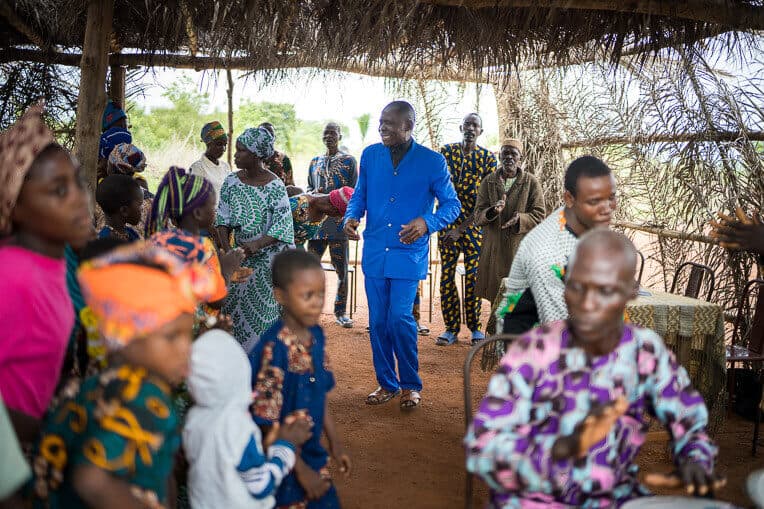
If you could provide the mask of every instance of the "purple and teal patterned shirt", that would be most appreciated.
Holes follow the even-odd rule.
[[[619,506],[628,500],[649,493],[638,483],[635,459],[644,440],[652,415],[664,424],[672,438],[672,451],[677,465],[689,461],[700,463],[710,474],[718,450],[706,433],[708,414],[702,397],[691,385],[686,369],[677,364],[674,355],[654,331],[626,324],[619,345],[610,354],[589,358],[582,348],[569,345],[572,339],[566,321],[557,321],[532,329],[510,345],[490,383],[465,439],[468,470],[480,476],[491,489],[492,508],[572,507],[595,508]],[[553,460],[552,447],[558,437],[571,434],[595,406],[616,400],[621,394],[629,400],[629,409],[617,421],[607,438],[592,447],[584,459]]]

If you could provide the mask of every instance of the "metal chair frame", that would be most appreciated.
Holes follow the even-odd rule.
[[[637,281],[638,285],[641,285],[641,282],[643,274],[645,263],[645,257],[644,255],[641,251],[637,250],[637,254],[639,258],[639,264],[637,274]]]
[[[764,279],[757,278],[749,281],[745,284],[737,309],[737,314],[735,318],[731,344],[726,350],[726,362],[731,369],[738,363],[745,365],[757,365],[758,376],[760,381],[764,382],[764,320],[764,299],[761,294],[764,290]],[[756,457],[761,416],[761,408],[758,404],[755,412],[752,448],[752,456]],[[734,393],[734,371],[728,371],[728,391],[731,397]],[[755,303],[752,307],[750,301],[752,290],[758,286],[758,292]],[[746,338],[750,339],[746,346],[739,343]],[[759,403],[764,396],[764,385],[763,390],[759,397]],[[750,316],[750,323],[744,323],[745,318]],[[742,330],[745,325],[745,331]]]
[[[683,295],[694,298],[698,298],[703,281],[707,278],[710,282],[708,285],[708,291],[705,300],[710,302],[715,288],[715,277],[713,269],[706,265],[690,261],[686,261],[678,266],[673,277],[670,293],[675,293],[681,271],[686,267],[691,267],[686,288]]]
[[[471,372],[473,360],[479,351],[491,344],[501,341],[507,344],[518,338],[518,336],[506,334],[501,334],[487,338],[471,347],[467,354],[464,364],[463,371],[464,417],[465,415],[465,433],[472,421],[473,414],[472,405]],[[465,509],[472,509],[473,485],[473,475],[469,472],[465,470]]]

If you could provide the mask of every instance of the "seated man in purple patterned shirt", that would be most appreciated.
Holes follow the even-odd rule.
[[[668,429],[677,472],[670,478],[686,487],[688,493],[706,495],[717,485],[713,471],[717,449],[706,434],[708,413],[701,395],[692,387],[688,375],[655,332],[628,324],[623,319],[626,303],[638,294],[635,280],[636,248],[621,234],[598,228],[582,236],[568,268],[564,297],[569,310],[569,319],[534,328],[510,345],[490,383],[465,439],[468,470],[480,476],[490,487],[493,508],[574,507],[616,507],[633,498],[650,494],[638,481],[635,459],[644,440],[651,417],[655,417]]]

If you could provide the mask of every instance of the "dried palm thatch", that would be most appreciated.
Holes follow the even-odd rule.
[[[743,286],[753,275],[755,264],[751,255],[727,251],[703,240],[709,229],[708,223],[718,211],[729,212],[739,205],[751,212],[764,210],[764,144],[749,138],[749,134],[764,129],[764,84],[760,78],[764,65],[764,53],[754,47],[754,57],[745,60],[746,76],[741,77],[711,65],[703,53],[685,49],[672,52],[649,65],[624,65],[616,70],[590,65],[561,72],[556,76],[554,96],[558,104],[565,104],[563,132],[566,139],[625,137],[633,141],[591,147],[587,150],[605,159],[616,169],[619,179],[619,219],[692,234],[683,239],[651,235],[645,253],[662,271],[643,284],[668,290],[676,267],[684,261],[691,260],[704,263],[715,269],[717,280],[716,300],[728,308],[733,308]],[[667,135],[658,143],[642,142],[658,133],[678,133],[687,136],[672,140]],[[713,136],[694,137],[693,133],[739,133],[734,139],[722,140]],[[578,148],[570,156],[584,152]]]
[[[763,0],[676,0],[621,2],[598,0],[495,1],[479,0],[402,1],[386,0],[307,0],[297,1],[265,0],[214,1],[196,0],[146,0],[139,2],[115,0],[112,51],[129,48],[153,55],[176,54],[242,58],[250,69],[274,69],[299,66],[335,69],[354,67],[396,75],[440,67],[464,74],[479,71],[490,75],[492,69],[507,70],[521,62],[565,62],[595,51],[603,51],[616,62],[624,48],[636,45],[644,58],[661,47],[691,43],[718,33],[731,32],[727,38],[717,40],[720,48],[733,48],[739,32],[764,29]],[[0,0],[0,47],[9,48],[31,43],[45,49],[81,47],[84,36],[87,2],[80,0]]]

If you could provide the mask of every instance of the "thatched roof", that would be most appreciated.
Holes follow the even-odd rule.
[[[115,0],[112,50],[128,48],[149,54],[200,55],[216,57],[237,57],[252,69],[304,66],[338,69],[346,68],[387,69],[393,75],[407,70],[441,66],[453,70],[506,69],[520,61],[560,61],[596,50],[615,60],[624,48],[635,46],[646,56],[662,47],[694,43],[706,37],[727,33],[721,44],[730,47],[740,33],[764,30],[764,0],[397,0],[145,0],[137,1]],[[47,50],[76,49],[82,45],[86,23],[86,0],[0,0],[0,49],[37,45]]]

